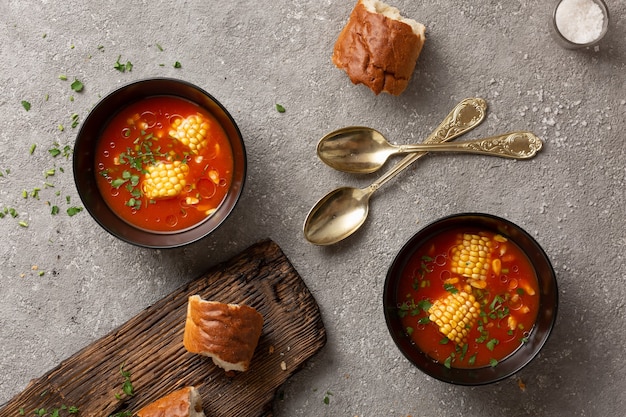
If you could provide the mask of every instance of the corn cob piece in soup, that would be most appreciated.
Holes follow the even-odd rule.
[[[233,157],[228,138],[217,120],[204,109],[184,99],[170,96],[163,96],[144,99],[132,104],[120,111],[105,128],[98,143],[96,158],[96,167],[98,187],[107,204],[118,216],[134,226],[151,231],[172,232],[190,228],[209,217],[223,201],[231,185],[233,169]]]
[[[397,308],[407,337],[429,356],[447,367],[466,368],[494,366],[518,349],[527,340],[536,319],[539,301],[537,278],[534,269],[521,249],[502,235],[488,231],[448,230],[427,242],[415,252],[404,270],[402,281],[398,289],[398,299],[402,301]]]

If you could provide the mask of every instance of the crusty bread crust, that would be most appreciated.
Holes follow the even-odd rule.
[[[255,309],[249,306],[223,303],[203,300],[199,295],[189,297],[183,342],[186,349],[190,352],[211,357],[215,364],[228,371],[244,371],[248,369],[261,334],[263,325],[263,316]]]
[[[398,10],[378,0],[359,0],[355,6],[346,25],[341,32],[335,44],[332,59],[335,65],[346,72],[354,84],[364,84],[376,94],[383,92],[398,96],[406,89],[425,41],[425,26],[415,21],[401,17]]]
[[[147,405],[137,412],[137,417],[205,417],[202,404],[202,399],[194,386],[189,386],[173,392]]]

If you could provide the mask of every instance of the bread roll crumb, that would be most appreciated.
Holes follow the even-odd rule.
[[[358,0],[346,25],[341,32],[335,44],[332,59],[335,65],[346,72],[353,84],[364,84],[377,95],[382,92],[399,96],[406,88],[414,71],[416,63],[425,41],[425,26],[417,21],[403,17],[398,9],[378,0]]]

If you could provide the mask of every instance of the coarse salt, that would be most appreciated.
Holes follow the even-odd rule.
[[[556,9],[555,18],[558,29],[563,36],[570,41],[579,44],[584,44],[592,42],[599,38],[602,33],[604,21],[604,14],[600,6],[592,0],[563,0]]]

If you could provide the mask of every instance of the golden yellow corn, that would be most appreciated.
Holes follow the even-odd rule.
[[[200,114],[192,115],[184,119],[176,119],[172,124],[172,128],[169,133],[173,138],[177,139],[186,146],[188,147],[193,154],[198,154],[200,150],[206,147],[208,143],[207,137],[209,126],[209,121]]]
[[[159,162],[153,165],[146,167],[147,172],[144,176],[142,187],[145,196],[150,199],[165,199],[178,196],[183,190],[187,182],[186,178],[189,171],[188,165],[179,161],[172,162]]]
[[[441,299],[436,300],[428,310],[429,319],[439,327],[439,331],[452,342],[459,346],[463,346],[467,341],[467,335],[478,319],[480,312],[480,305],[473,295],[465,291],[460,291],[451,294]]]
[[[491,267],[491,254],[494,244],[488,237],[475,234],[470,234],[466,233],[458,236],[457,245],[453,247],[451,252],[452,262],[451,270],[452,272],[468,278],[468,283],[474,287],[479,288],[486,288],[486,283],[487,275]]]

